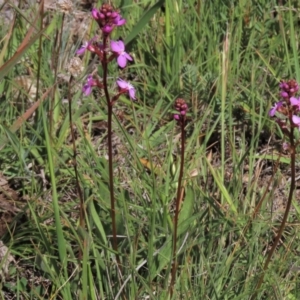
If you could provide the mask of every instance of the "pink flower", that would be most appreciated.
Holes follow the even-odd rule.
[[[104,15],[106,14],[104,14],[97,9],[95,8],[93,8],[91,12],[92,16],[96,21],[99,20],[104,20],[106,16]]]
[[[135,88],[129,83],[121,79],[118,79],[117,82],[117,84],[121,90],[120,92],[128,91],[127,92],[129,93],[129,97],[133,100],[137,99],[135,97]]]
[[[112,16],[115,16],[113,22],[116,26],[121,26],[125,24],[126,23],[126,19],[122,19],[121,15],[117,13],[118,14]]]
[[[122,40],[116,41],[111,40],[111,44],[110,42],[112,52],[117,56],[117,61],[118,65],[122,68],[126,67],[127,61],[127,60],[131,61],[133,60],[131,56],[127,53],[125,51],[125,45]]]
[[[282,107],[283,103],[282,105],[282,102],[279,102],[277,103],[271,108],[269,112],[269,116],[273,117],[280,107]]]
[[[287,151],[288,149],[289,151],[290,145],[290,144],[286,142],[285,141],[282,145],[283,150]]]
[[[300,110],[300,98],[291,97],[290,100],[291,105],[297,107],[298,110]]]
[[[84,94],[84,95],[88,96],[90,95],[92,91],[92,87],[96,85],[95,81],[92,76],[93,75],[88,75],[87,80],[82,89],[82,90]]]
[[[93,41],[97,38],[95,37],[94,37],[89,41],[84,43],[76,52],[77,55],[81,55],[84,54],[85,51],[88,50],[92,52],[94,52],[94,46],[92,45]]]

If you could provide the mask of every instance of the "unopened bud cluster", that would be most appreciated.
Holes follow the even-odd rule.
[[[121,26],[125,24],[126,20],[122,18],[118,11],[114,10],[114,8],[109,4],[103,4],[99,10],[98,11],[95,7],[92,11],[92,16],[96,21],[104,34],[110,34],[116,25],[117,26]]]
[[[282,81],[279,86],[281,91],[280,92],[280,96],[284,99],[288,99],[294,96],[298,92],[299,88],[299,87],[298,83],[294,80],[291,80],[287,81]]]
[[[177,98],[175,102],[175,110],[179,112],[178,114],[174,114],[174,119],[179,121],[185,119],[186,114],[188,109],[188,105],[187,105],[185,100],[181,98]]]

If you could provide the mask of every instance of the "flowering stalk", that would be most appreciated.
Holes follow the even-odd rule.
[[[300,129],[300,117],[298,116],[300,111],[300,97],[296,98],[295,96],[299,89],[298,83],[294,80],[280,82],[280,94],[281,100],[272,107],[269,112],[269,116],[275,118],[283,134],[287,139],[288,141],[282,143],[283,150],[288,151],[290,154],[291,182],[287,204],[283,218],[271,249],[269,252],[263,268],[263,273],[260,278],[256,287],[255,292],[251,299],[257,299],[257,293],[263,282],[265,272],[267,269],[276,248],[282,236],[291,206],[293,194],[295,189],[295,173],[296,153],[296,149],[300,142],[295,142],[295,128]]]
[[[124,25],[126,22],[116,10],[109,4],[105,3],[99,9],[93,8],[92,11],[92,17],[98,24],[102,33],[101,43],[97,42],[97,38],[93,37],[90,41],[86,42],[76,53],[77,55],[81,55],[88,51],[96,54],[98,57],[101,63],[103,71],[103,76],[102,80],[95,79],[92,75],[87,75],[87,80],[82,89],[83,93],[87,96],[91,94],[92,88],[96,87],[104,90],[105,99],[106,99],[108,117],[108,144],[109,184],[111,208],[112,229],[113,243],[112,241],[113,249],[116,253],[118,252],[117,237],[116,220],[113,171],[112,131],[113,104],[117,101],[121,94],[127,93],[131,99],[135,101],[135,89],[131,84],[121,79],[116,80],[118,91],[112,96],[110,95],[108,87],[108,65],[115,57],[120,68],[126,67],[128,61],[133,61],[132,57],[127,53],[125,51],[125,46],[122,40],[116,41],[110,40],[110,35],[116,27]],[[119,267],[120,265],[118,254],[116,256]]]
[[[171,280],[170,286],[169,288],[170,298],[172,298],[174,285],[176,280],[177,260],[176,252],[177,250],[177,240],[178,220],[180,208],[181,199],[182,195],[182,184],[184,164],[185,140],[185,129],[186,115],[188,107],[184,99],[178,98],[175,102],[175,109],[179,113],[174,114],[174,118],[178,123],[180,127],[181,131],[181,158],[179,174],[177,190],[176,204],[173,225],[174,223],[173,236],[173,248],[172,255],[173,263],[172,261]]]

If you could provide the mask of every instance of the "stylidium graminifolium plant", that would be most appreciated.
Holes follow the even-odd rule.
[[[180,209],[180,205],[182,198],[182,184],[184,164],[185,150],[185,131],[186,115],[188,110],[188,106],[186,102],[183,98],[177,98],[175,101],[174,108],[176,111],[173,116],[177,123],[180,127],[181,141],[181,156],[179,173],[177,189],[177,193],[175,205],[175,212],[173,222],[174,226],[173,233],[173,240],[172,261],[171,280],[170,284],[169,289],[170,298],[172,298],[174,286],[175,285],[177,268],[177,258],[176,254],[177,248],[177,239],[178,221]]]
[[[283,149],[289,152],[291,173],[289,193],[285,210],[280,226],[274,239],[272,247],[269,251],[263,267],[263,271],[259,279],[254,292],[250,299],[252,300],[257,299],[257,294],[264,280],[265,272],[268,268],[269,264],[283,234],[288,217],[292,202],[294,191],[296,186],[295,183],[296,171],[295,167],[296,163],[296,150],[299,143],[295,134],[295,129],[300,130],[300,119],[299,115],[300,111],[300,97],[297,98],[296,95],[299,90],[299,84],[294,80],[290,80],[286,81],[281,81],[279,85],[280,91],[280,99],[269,111],[269,116],[274,118],[284,136],[285,141],[282,144]]]
[[[101,80],[94,78],[92,74],[88,75],[82,89],[83,94],[86,96],[90,95],[94,87],[104,90],[104,94],[107,106],[107,122],[108,136],[107,134],[109,177],[109,185],[111,208],[112,230],[112,244],[113,248],[116,253],[116,259],[120,274],[121,272],[121,264],[118,252],[116,218],[115,208],[114,187],[113,161],[112,140],[112,118],[113,112],[112,108],[115,102],[117,101],[121,94],[127,94],[131,100],[136,100],[136,92],[134,86],[123,79],[119,78],[116,81],[116,85],[118,89],[112,96],[110,93],[108,87],[108,64],[115,60],[120,68],[125,68],[128,61],[133,61],[133,57],[125,51],[125,43],[121,40],[111,40],[110,35],[116,27],[123,26],[126,22],[126,20],[122,18],[118,10],[114,9],[109,3],[104,3],[99,9],[93,8],[91,13],[92,17],[97,23],[100,29],[101,37],[99,38],[95,36],[87,42],[84,43],[76,52],[77,55],[82,55],[87,51],[93,53],[98,57],[103,69],[103,74]]]

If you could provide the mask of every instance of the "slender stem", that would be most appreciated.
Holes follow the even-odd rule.
[[[68,94],[69,110],[69,119],[71,136],[72,140],[73,150],[73,164],[76,182],[77,189],[79,200],[80,198],[80,226],[83,227],[85,226],[85,210],[83,197],[82,192],[80,185],[78,172],[77,167],[77,155],[75,139],[74,129],[72,117],[72,104],[71,91],[71,87],[73,79],[72,75],[69,81],[68,91],[69,90]]]
[[[42,34],[39,39],[38,52],[38,58],[37,71],[37,75],[36,92],[36,102],[38,99],[38,95],[40,87],[40,79],[42,60],[42,47],[43,39]],[[40,28],[41,32],[43,29],[43,21],[42,21],[44,17],[44,2],[42,2],[41,5],[40,15],[41,19]]]
[[[77,166],[77,154],[76,147],[74,130],[72,118],[72,101],[71,90],[72,86],[73,76],[71,76],[69,81],[68,88],[68,92],[69,112],[69,120],[71,136],[73,148],[73,166],[75,175],[76,185],[78,196],[80,201],[79,216],[79,221],[80,227],[84,228],[85,226],[85,214],[86,214],[85,210],[84,201],[80,184],[78,171]],[[80,249],[79,254],[79,260],[82,256],[82,252]],[[84,239],[83,244],[84,249],[86,243]]]
[[[185,133],[184,129],[185,125],[185,117],[183,117],[180,123],[181,131],[181,158],[179,174],[178,185],[177,190],[176,205],[174,219],[173,243],[173,250],[172,255],[173,259],[171,275],[171,280],[169,292],[170,292],[170,298],[172,298],[174,285],[175,283],[176,278],[177,262],[176,250],[177,246],[177,237],[178,221],[180,206],[182,195],[182,183],[184,164],[185,142]]]
[[[61,27],[60,29],[56,31],[55,41],[54,44],[55,45],[54,50],[52,62],[52,67],[54,71],[54,78],[57,78],[57,76],[59,65],[58,60],[59,62],[59,52],[61,48],[62,40],[62,36],[64,27],[65,13],[63,13],[62,18]],[[58,117],[57,111],[59,108],[55,94],[56,94],[56,88],[52,90],[52,95],[50,103],[49,116],[50,136],[52,141],[54,136],[54,132],[53,132],[55,124],[55,121],[57,121],[57,115]]]
[[[118,251],[117,244],[116,222],[115,203],[114,193],[113,176],[113,168],[112,141],[112,107],[110,104],[108,107],[108,146],[109,166],[109,187],[110,191],[111,209],[112,226],[113,240],[113,248],[116,252]]]
[[[117,240],[116,220],[115,205],[114,191],[113,174],[113,165],[112,142],[112,126],[113,104],[111,101],[110,96],[108,90],[107,79],[107,75],[108,71],[107,68],[108,64],[106,51],[103,51],[103,58],[102,62],[103,72],[103,84],[105,96],[107,102],[108,116],[108,146],[109,168],[109,187],[110,193],[111,211],[112,225],[113,245],[113,249],[116,253],[118,251]],[[107,37],[104,36],[103,45],[105,46],[107,42]],[[116,256],[118,264],[120,265],[119,260],[118,253]]]
[[[290,154],[291,160],[290,164],[291,170],[291,182],[288,199],[287,204],[283,218],[283,219],[280,226],[271,249],[269,252],[263,268],[263,273],[260,278],[255,290],[255,292],[251,298],[251,299],[256,299],[258,291],[262,284],[264,279],[265,272],[267,269],[276,248],[282,236],[286,224],[290,209],[294,192],[295,188],[295,172],[296,152],[294,140],[294,129],[292,125],[289,133],[290,149]],[[290,113],[290,124],[293,124],[292,120],[292,116]]]

